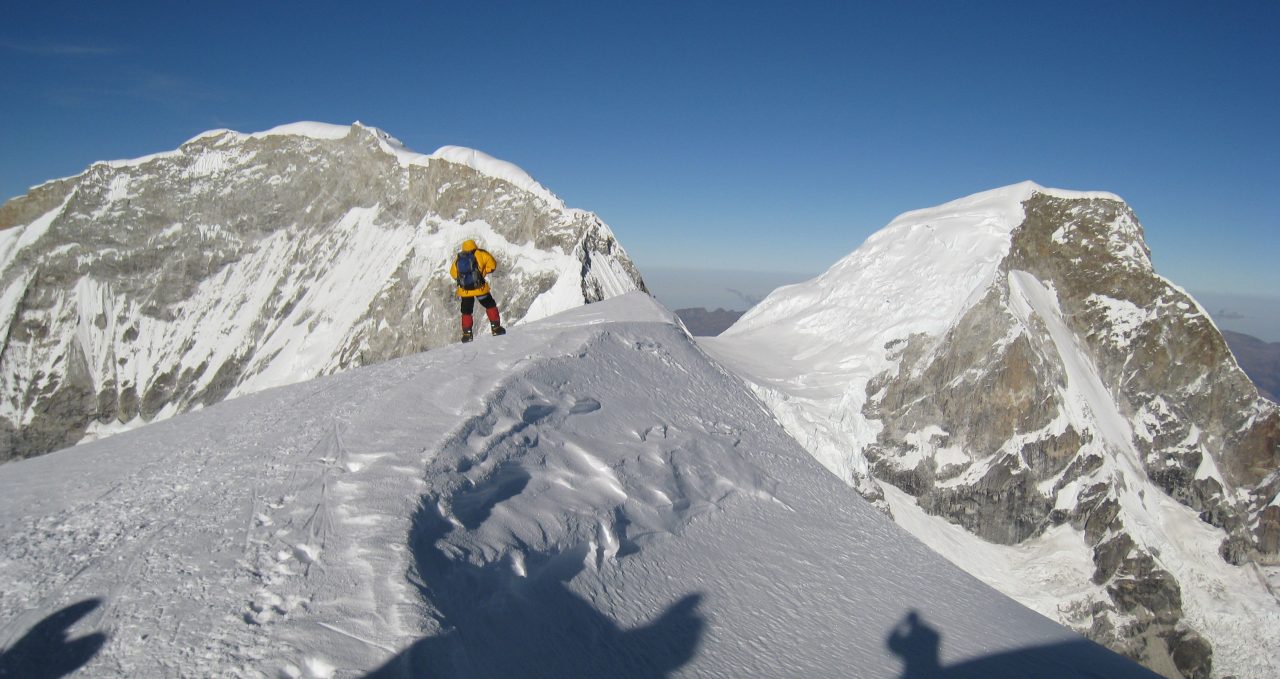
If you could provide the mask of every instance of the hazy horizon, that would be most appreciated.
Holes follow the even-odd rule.
[[[734,311],[747,311],[779,286],[807,282],[821,273],[703,269],[662,267],[645,267],[641,262],[640,271],[653,296],[672,311],[687,308],[724,309]],[[1205,309],[1219,328],[1253,336],[1267,342],[1280,342],[1280,296],[1255,295],[1187,290]]]

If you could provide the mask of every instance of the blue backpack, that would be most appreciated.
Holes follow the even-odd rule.
[[[456,262],[458,274],[457,281],[459,287],[465,290],[473,290],[482,288],[485,284],[484,276],[480,270],[474,251],[459,253]]]

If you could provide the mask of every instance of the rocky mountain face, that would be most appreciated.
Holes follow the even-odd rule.
[[[0,461],[40,454],[115,430],[196,409],[226,398],[445,345],[458,339],[458,307],[447,268],[461,241],[473,237],[500,262],[490,281],[507,325],[638,289],[645,284],[608,227],[592,213],[571,209],[514,166],[467,149],[447,147],[431,155],[413,154],[384,132],[358,124],[349,127],[299,124],[253,135],[224,131],[205,133],[173,152],[127,161],[94,164],[81,175],[46,183],[0,207]]]
[[[1266,510],[1274,499],[1280,459],[1280,413],[1264,401],[1235,363],[1220,333],[1191,298],[1153,273],[1137,220],[1123,203],[1102,199],[1072,200],[1037,194],[1024,203],[1026,220],[1013,234],[1011,249],[988,292],[941,338],[912,337],[903,346],[901,371],[873,382],[865,413],[886,426],[866,452],[876,476],[912,493],[925,510],[948,518],[992,543],[1019,543],[1065,521],[1084,532],[1096,569],[1092,578],[1108,595],[1091,615],[1090,636],[1159,666],[1166,653],[1183,676],[1210,676],[1209,644],[1193,630],[1180,629],[1182,586],[1159,560],[1164,536],[1143,529],[1150,517],[1139,494],[1151,483],[1225,533],[1220,549],[1223,560],[1237,565],[1276,555],[1277,517]],[[919,454],[921,447],[959,447],[974,459],[944,466]]]
[[[729,333],[721,352],[767,344],[801,355],[827,337],[830,362],[857,361],[858,368],[830,369],[827,381],[843,375],[845,391],[817,398],[781,386],[767,375],[756,380],[760,391],[801,441],[814,440],[818,420],[841,420],[850,479],[872,498],[883,499],[878,483],[890,483],[931,516],[941,517],[992,544],[1018,547],[1034,554],[1069,526],[1092,567],[1076,575],[1044,569],[1033,577],[1077,580],[1070,597],[1046,613],[1170,677],[1261,676],[1277,668],[1250,658],[1258,651],[1276,658],[1274,643],[1261,640],[1280,632],[1280,611],[1273,591],[1261,586],[1280,554],[1280,409],[1262,397],[1238,366],[1220,333],[1194,299],[1154,272],[1141,227],[1129,207],[1114,196],[1057,192],[1026,185],[1003,190],[1021,209],[980,218],[982,199],[904,217],[803,292],[788,291],[764,302]],[[980,275],[961,280],[960,304],[939,313],[943,323],[893,322],[864,301],[857,321],[882,329],[854,347],[812,323],[797,322],[796,310],[842,295],[877,301],[889,295],[873,271],[893,259],[894,241],[928,257],[976,260]],[[884,300],[905,307],[941,303],[927,290]],[[917,261],[915,274],[927,282],[938,267]],[[975,246],[974,229],[995,247]]]

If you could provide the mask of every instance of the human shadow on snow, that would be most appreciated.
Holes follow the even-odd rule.
[[[66,607],[54,613],[35,625],[20,639],[11,646],[0,651],[0,678],[51,679],[66,676],[85,666],[101,649],[108,638],[104,633],[96,633],[75,639],[69,639],[69,630],[78,621],[102,604],[101,599],[86,600]]]
[[[887,635],[886,646],[903,660],[904,668],[900,679],[1004,679],[1008,678],[1063,679],[1132,679],[1159,679],[1159,675],[1099,645],[1084,639],[999,653],[944,667],[940,664],[941,633],[922,621],[918,612],[912,611]]]
[[[500,677],[603,677],[653,679],[665,677],[694,657],[705,623],[696,610],[702,596],[695,594],[683,597],[646,625],[625,630],[565,584],[584,569],[589,550],[585,545],[550,554],[524,548],[520,576],[515,563],[505,560],[492,562],[441,541],[456,529],[479,530],[497,503],[520,494],[530,477],[513,466],[498,470],[487,484],[451,498],[461,528],[449,521],[432,501],[425,502],[415,515],[412,545],[423,596],[436,607],[442,632],[420,640],[380,668],[367,675],[365,679],[389,679],[402,677],[442,679]]]

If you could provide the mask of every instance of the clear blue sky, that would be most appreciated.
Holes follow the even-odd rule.
[[[446,144],[468,145],[520,165],[572,205],[600,213],[643,269],[696,267],[819,273],[899,213],[1026,179],[1060,188],[1109,190],[1127,198],[1144,224],[1159,272],[1191,290],[1280,295],[1280,1],[1160,2],[552,2],[437,1],[389,3],[187,2],[46,2],[7,4],[0,20],[0,196],[15,196],[44,180],[78,173],[95,160],[135,157],[169,149],[207,129],[227,127],[248,133],[299,120],[374,124],[424,153]]]

